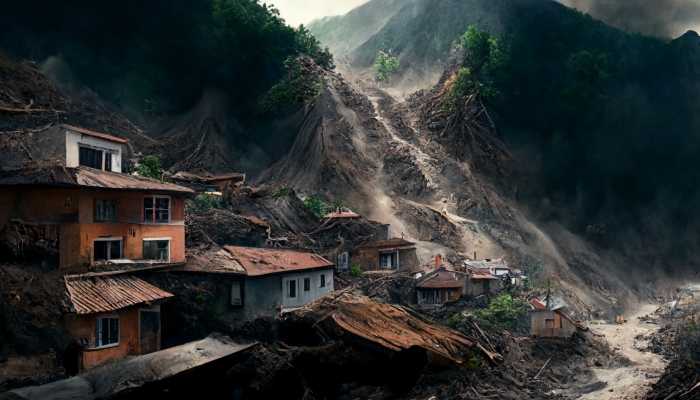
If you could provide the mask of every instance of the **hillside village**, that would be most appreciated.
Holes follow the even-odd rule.
[[[13,4],[0,19],[11,33],[0,38],[0,400],[176,398],[345,400],[366,399],[700,400],[700,297],[694,203],[694,139],[682,135],[696,125],[691,112],[694,96],[684,91],[698,77],[693,66],[700,44],[692,32],[669,42],[628,34],[550,0],[370,0],[346,15],[319,19],[309,27],[289,27],[276,9],[256,0],[210,0],[186,2],[44,4],[40,14],[28,2]],[[635,162],[656,150],[679,163],[649,164],[641,172]],[[656,125],[684,146],[660,143]],[[665,103],[667,107],[644,113],[648,104]],[[675,73],[656,76],[661,66]]]

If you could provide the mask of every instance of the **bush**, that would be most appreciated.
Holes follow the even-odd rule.
[[[260,104],[263,113],[278,114],[292,107],[303,105],[317,97],[321,93],[322,87],[322,77],[314,67],[309,64],[304,62],[302,58],[290,58],[285,61],[284,65],[287,73],[286,77],[272,87],[261,99]]]
[[[136,172],[141,176],[161,180],[163,173],[159,157],[154,155],[148,155],[143,158],[137,167]]]
[[[303,202],[305,208],[314,214],[318,218],[323,218],[326,214],[332,210],[332,207],[320,198],[312,195],[305,198]]]
[[[351,265],[350,270],[350,275],[354,277],[359,277],[362,275],[362,271],[360,266],[358,266],[360,265],[355,263]]]
[[[479,310],[474,314],[479,320],[489,326],[501,329],[514,330],[518,327],[519,323],[527,314],[528,307],[524,301],[514,297],[509,294],[502,294],[492,300],[487,308]]]
[[[386,52],[380,50],[377,55],[373,67],[375,71],[376,80],[380,82],[384,82],[389,80],[393,74],[397,72],[400,66],[398,58]]]

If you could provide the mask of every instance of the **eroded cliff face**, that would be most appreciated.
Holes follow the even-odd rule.
[[[259,181],[275,185],[292,187],[304,195],[320,195],[329,200],[340,201],[369,218],[391,225],[391,235],[408,237],[418,243],[420,257],[425,262],[438,253],[455,260],[461,257],[494,258],[505,256],[514,264],[525,269],[538,284],[543,285],[548,278],[583,316],[612,311],[634,301],[636,296],[633,285],[622,281],[618,274],[626,260],[615,254],[604,253],[593,245],[560,225],[539,223],[531,218],[524,207],[517,202],[517,185],[512,177],[513,168],[518,168],[504,143],[498,137],[497,129],[486,108],[476,96],[471,97],[455,112],[447,112],[442,102],[453,81],[449,70],[433,89],[416,93],[404,101],[398,101],[373,83],[365,80],[350,83],[338,74],[324,72],[324,87],[319,97],[305,108],[296,141],[287,155],[259,176]]]

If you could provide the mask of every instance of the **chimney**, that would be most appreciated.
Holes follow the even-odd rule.
[[[439,254],[435,256],[435,269],[438,269],[442,264],[442,256]]]

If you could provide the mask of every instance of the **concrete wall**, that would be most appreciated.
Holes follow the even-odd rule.
[[[129,355],[139,354],[139,315],[137,307],[133,307],[110,314],[80,315],[71,314],[66,316],[66,327],[69,332],[76,340],[84,338],[88,341],[89,347],[93,347],[95,342],[96,320],[99,316],[119,315],[119,344],[115,346],[98,349],[84,349],[81,355],[81,363],[83,369],[89,369],[109,361],[123,358]]]
[[[122,173],[122,159],[123,145],[121,144],[90,136],[64,129],[65,139],[65,163],[67,167],[75,167],[79,166],[79,146],[82,145],[93,148],[107,151],[112,153],[112,171]]]
[[[567,319],[562,317],[561,314],[555,311],[542,311],[539,310],[530,312],[531,324],[531,334],[536,337],[569,337],[573,335],[577,328]],[[550,327],[547,326],[547,320],[550,320]]]
[[[98,238],[117,237],[122,239],[123,258],[138,260],[143,258],[143,239],[154,238],[170,238],[170,262],[185,262],[184,197],[171,197],[171,222],[166,224],[143,224],[143,198],[150,193],[144,192],[107,191],[71,189],[28,187],[0,191],[0,231],[10,219],[19,219],[26,223],[41,225],[59,225],[59,263],[61,268],[72,268],[93,263],[93,241]],[[96,199],[117,200],[117,223],[95,223],[94,218],[94,205]]]

